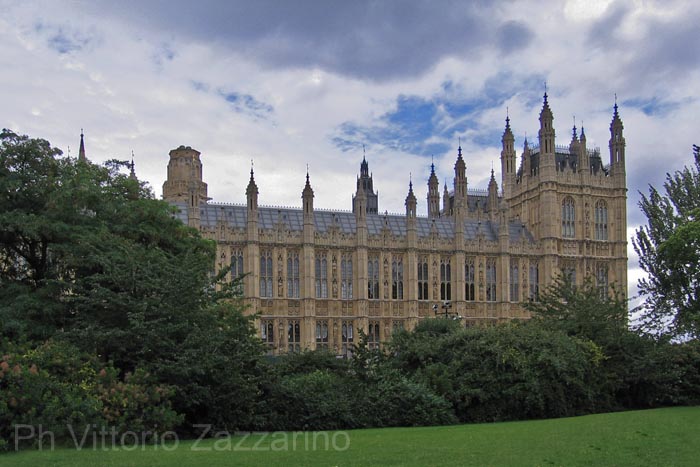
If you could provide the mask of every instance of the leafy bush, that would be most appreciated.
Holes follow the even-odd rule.
[[[450,402],[460,421],[489,421],[566,416],[591,411],[595,402],[595,395],[587,385],[602,357],[598,347],[590,341],[571,339],[562,333],[549,331],[527,324],[508,324],[491,327],[481,327],[458,330],[437,337],[420,329],[416,332],[398,336],[391,346],[395,354],[393,365],[416,381],[423,383]]]
[[[172,391],[166,387],[155,385],[150,377],[141,370],[122,379],[118,377],[118,372],[111,366],[102,367],[96,358],[80,352],[73,345],[58,341],[48,341],[36,347],[4,343],[0,366],[0,444],[7,448],[15,448],[14,430],[16,425],[31,425],[37,431],[52,432],[55,442],[68,440],[77,433],[82,433],[87,426],[115,428],[119,433],[128,430],[161,433],[172,429],[183,419],[171,409],[169,398]],[[23,441],[22,446],[35,443],[34,439]]]

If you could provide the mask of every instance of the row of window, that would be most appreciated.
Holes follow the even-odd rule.
[[[316,298],[328,298],[328,268],[326,256],[322,255],[315,260],[315,288]],[[297,253],[291,253],[287,260],[287,298],[299,298],[299,259]],[[260,293],[261,297],[273,298],[272,263],[270,252],[261,254]],[[341,262],[341,299],[353,299],[353,264],[350,256],[343,255]],[[443,257],[440,262],[439,276],[440,280],[439,300],[452,300],[451,260]],[[395,258],[392,262],[391,298],[397,300],[404,299],[404,280],[403,263],[400,258]],[[487,259],[485,270],[485,301],[497,301],[497,271],[495,259]],[[474,258],[468,258],[465,263],[465,301],[476,301],[477,279]],[[368,260],[368,299],[379,299],[379,277],[380,273],[378,256]],[[417,266],[417,276],[418,300],[428,300],[428,258],[421,258]],[[520,301],[520,261],[512,260],[510,266],[510,301],[515,302]],[[528,299],[536,299],[539,294],[539,272],[537,263],[530,263],[528,274]],[[608,286],[607,265],[596,268],[596,284],[607,293]],[[243,273],[243,254],[233,254],[231,260],[232,274],[237,277]],[[576,264],[573,262],[562,265],[562,274],[576,284]]]
[[[260,297],[273,298],[272,261],[270,252],[263,252],[260,259]],[[315,259],[315,298],[328,298],[328,265],[326,256],[323,254]],[[287,260],[287,298],[300,298],[299,279],[299,259],[297,253],[291,253]],[[341,262],[341,299],[353,299],[353,264],[350,256],[343,255]],[[373,257],[368,260],[367,298],[372,299],[380,299],[379,286],[380,269],[378,257]],[[395,258],[392,263],[391,299],[400,300],[404,299],[404,276],[402,260]],[[440,262],[440,300],[452,300],[451,260],[443,257]],[[497,268],[495,259],[487,259],[485,273],[486,301],[497,301]],[[467,258],[465,265],[465,301],[476,301],[476,275],[474,258]],[[417,266],[417,278],[418,300],[428,300],[428,258],[421,258]],[[520,280],[518,262],[512,261],[510,271],[510,301],[519,301],[520,293]],[[532,300],[538,296],[539,276],[537,264],[531,263],[529,273],[529,296]],[[233,255],[232,260],[232,273],[237,276],[243,273],[243,255]]]
[[[594,213],[594,240],[608,240],[608,212],[607,205],[604,200],[600,200],[595,204]],[[567,196],[562,203],[562,237],[567,238],[575,238],[575,227],[576,219],[575,204],[573,198]]]
[[[346,357],[352,357],[354,343],[355,325],[353,320],[342,320],[340,334],[340,354]],[[286,344],[287,352],[298,352],[301,348],[301,329],[299,320],[294,319],[286,321],[286,342],[280,342],[280,346]],[[268,348],[268,353],[273,353],[275,348],[275,324],[273,320],[263,319],[260,324],[261,339]],[[329,327],[328,320],[316,320],[315,337],[316,348],[329,350]],[[379,321],[371,320],[368,325],[367,340],[369,349],[378,349],[381,341],[381,325]],[[402,321],[393,321],[393,331],[405,328]]]

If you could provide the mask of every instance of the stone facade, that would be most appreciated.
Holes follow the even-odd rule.
[[[428,181],[428,217],[416,216],[417,201],[410,182],[404,216],[380,214],[367,161],[363,158],[351,212],[314,210],[314,193],[307,173],[301,209],[266,207],[258,205],[258,189],[251,169],[245,205],[210,203],[203,177],[199,151],[183,146],[170,152],[167,181],[163,185],[164,199],[179,207],[179,218],[218,243],[216,269],[231,265],[233,275],[246,274],[242,286],[249,313],[256,313],[258,329],[271,354],[310,348],[326,348],[340,355],[348,355],[362,330],[369,336],[370,346],[380,346],[396,328],[411,329],[418,321],[447,311],[467,325],[529,318],[521,303],[537,299],[540,288],[548,286],[558,274],[567,274],[578,284],[591,275],[602,291],[614,283],[626,295],[627,273],[625,147],[622,122],[615,104],[609,145],[610,161],[604,166],[599,149],[588,150],[583,127],[579,136],[575,126],[569,146],[556,145],[552,114],[545,94],[540,119],[539,144],[524,143],[519,168],[509,118],[502,137],[500,194],[493,172],[487,190],[469,190],[462,150],[458,147],[452,191],[445,184],[442,199],[433,166]]]

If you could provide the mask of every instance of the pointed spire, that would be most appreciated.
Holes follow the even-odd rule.
[[[617,98],[617,94],[615,92],[614,97],[614,117],[619,117],[618,110]]]
[[[81,127],[80,140],[80,144],[79,151],[78,160],[84,162],[86,161],[86,156],[84,142],[84,137],[83,130]]]
[[[507,110],[506,123],[506,131],[510,131],[511,130],[510,126],[509,109],[507,106]]]
[[[302,192],[303,197],[309,196],[313,197],[313,190],[310,184],[310,180],[309,173],[308,165],[307,163],[306,180],[305,186],[303,192],[303,194]]]
[[[258,194],[258,189],[254,179],[254,164],[252,159],[251,158],[251,162],[250,179],[246,190],[246,194],[249,196]],[[257,199],[256,202],[257,204]]]
[[[578,138],[577,133],[575,114],[573,117],[574,126],[573,124],[572,135],[572,139],[575,140]]]
[[[130,166],[130,174],[129,178],[136,180],[137,178],[135,172],[134,153],[132,149],[132,156]]]

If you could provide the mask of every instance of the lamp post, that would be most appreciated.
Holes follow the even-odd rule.
[[[460,320],[463,318],[455,312],[452,312],[451,309],[452,306],[450,301],[444,301],[441,305],[435,304],[433,306],[433,311],[436,316],[441,315],[446,319]],[[443,311],[439,311],[441,307]]]

